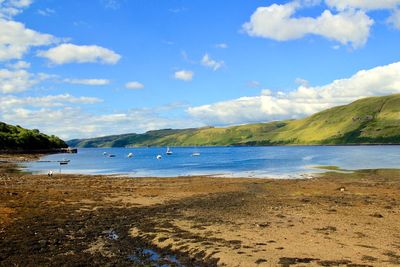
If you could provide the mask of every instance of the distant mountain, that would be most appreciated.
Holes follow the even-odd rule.
[[[347,105],[335,107],[315,114],[303,119],[243,125],[223,128],[216,128],[212,127],[176,130],[170,129],[151,131],[141,134],[128,134],[108,136],[88,139],[71,140],[67,142],[72,147],[113,147],[136,146],[199,146],[260,145],[326,145],[349,144],[400,144],[400,94],[386,96],[365,98]]]
[[[30,130],[26,129],[19,126],[14,126],[6,124],[7,123],[0,122],[0,150],[25,150],[23,151],[42,150],[60,148],[64,148],[68,146],[64,141],[53,135],[49,136],[39,132],[40,131],[36,129]]]

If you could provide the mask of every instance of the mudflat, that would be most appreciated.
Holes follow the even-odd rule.
[[[2,156],[0,166],[0,266],[214,266],[400,266],[400,170],[362,170],[351,173],[328,172],[316,178],[291,180],[195,177],[157,178],[128,178],[108,176],[68,175],[55,174],[51,177],[18,172],[13,161],[24,160],[24,155],[19,158]]]

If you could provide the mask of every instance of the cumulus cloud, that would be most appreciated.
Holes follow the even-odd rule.
[[[0,18],[7,18],[9,19],[17,15],[23,11],[21,10],[31,5],[32,1],[33,0],[1,0],[0,3]]]
[[[81,45],[81,46],[68,43],[66,44],[62,44],[56,47],[50,49],[46,51],[42,51],[38,52],[38,56],[46,58],[52,63],[57,65],[71,63],[93,63],[112,64],[116,64],[120,60],[121,56],[113,51],[96,45]]]
[[[331,13],[331,11],[326,10],[319,16],[315,18],[311,17],[299,17],[295,16],[296,11],[302,6],[299,2],[292,2],[284,5],[275,4],[265,7],[259,7],[252,15],[249,22],[243,24],[243,30],[251,36],[267,38],[279,41],[284,41],[298,39],[310,34],[322,36],[328,39],[336,41],[344,45],[350,44],[355,48],[360,47],[365,44],[369,36],[370,28],[373,23],[372,19],[368,17],[364,11],[351,9],[342,11],[336,14]]]
[[[204,66],[211,68],[215,71],[222,67],[224,65],[224,61],[219,61],[213,60],[207,53],[202,57],[201,64]]]
[[[187,109],[187,112],[204,123],[213,125],[218,124],[223,125],[277,120],[302,117],[338,105],[347,104],[355,100],[363,97],[384,95],[396,93],[400,93],[400,62],[378,67],[368,70],[361,70],[349,78],[336,80],[329,84],[322,86],[311,87],[305,86],[300,86],[295,90],[287,93],[279,92],[272,95],[270,90],[264,92],[259,96],[245,97]]]
[[[328,6],[333,7],[340,10],[343,10],[351,8],[363,9],[367,10],[388,9],[392,9],[396,7],[400,4],[400,0],[325,0],[325,1]]]
[[[133,81],[129,82],[125,84],[125,88],[130,89],[140,89],[144,88],[144,85],[141,83],[137,81]]]
[[[6,65],[10,68],[15,69],[26,69],[30,68],[31,64],[29,62],[23,61],[17,61],[17,62],[10,64]]]
[[[32,107],[46,108],[53,107],[60,107],[65,106],[68,104],[93,104],[102,102],[102,100],[97,98],[91,97],[84,97],[86,96],[79,97],[75,97],[69,94],[61,94],[59,95],[51,95],[40,97],[26,97],[22,98],[11,95],[3,96],[0,100],[0,109],[3,113],[7,113],[11,109],[25,108]]]
[[[191,81],[193,79],[194,73],[192,71],[184,70],[179,70],[181,71],[176,71],[174,75],[175,79],[186,81]]]
[[[162,112],[152,109],[134,109],[121,112],[100,115],[87,112],[79,107],[64,106],[56,107],[52,106],[36,108],[19,105],[12,109],[4,109],[4,112],[0,112],[0,121],[4,121],[13,124],[18,124],[28,128],[36,128],[48,134],[54,134],[66,140],[74,138],[94,137],[103,135],[118,134],[133,132],[141,133],[149,130],[153,130],[163,128],[172,128],[198,127],[204,125],[192,121],[188,122],[185,118],[180,119],[164,117]]]
[[[73,84],[90,85],[92,86],[105,85],[109,84],[111,82],[107,79],[69,79],[70,78],[62,80],[67,83]]]
[[[56,134],[65,138],[71,135],[82,133],[88,130],[85,120],[87,117],[80,107],[80,105],[93,104],[101,102],[103,100],[93,97],[85,97],[87,96],[76,97],[69,94],[62,94],[58,95],[51,95],[39,97],[19,97],[8,95],[0,98],[0,121],[22,125],[29,128],[37,128],[49,134]]]
[[[31,87],[39,82],[40,78],[33,75],[25,70],[21,69],[13,70],[4,69],[0,69],[0,93],[17,93],[25,91]]]
[[[391,15],[387,20],[387,22],[393,26],[398,29],[400,29],[400,9],[397,9],[393,11]]]
[[[24,24],[15,21],[7,20],[0,19],[0,61],[4,61],[14,59],[20,59],[28,52],[31,47],[49,45],[58,42],[58,39],[53,36],[49,34],[43,34],[30,29],[26,28]]]

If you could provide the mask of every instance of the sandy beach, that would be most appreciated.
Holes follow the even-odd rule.
[[[292,180],[197,177],[155,178],[126,178],[107,176],[62,175],[56,174],[52,177],[17,172],[13,161],[28,159],[2,156],[0,166],[0,266],[160,266],[235,266],[400,266],[400,170],[364,170],[349,174],[329,172],[316,178]]]

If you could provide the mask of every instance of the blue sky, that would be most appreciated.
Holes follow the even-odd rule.
[[[58,135],[65,139],[144,131],[163,128],[184,128],[210,125],[220,126],[303,117],[332,106],[346,104],[362,97],[400,93],[400,51],[398,47],[400,40],[400,0],[320,0],[268,1],[254,0],[218,1],[192,0],[188,1],[118,0],[59,1],[53,0],[0,0],[0,121],[38,129],[46,133]]]

